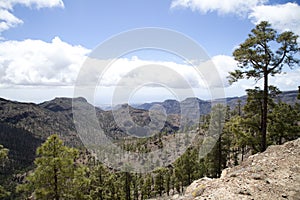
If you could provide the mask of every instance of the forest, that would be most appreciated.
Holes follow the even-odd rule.
[[[223,169],[229,167],[237,165],[250,155],[265,151],[268,146],[296,139],[300,137],[300,105],[299,101],[291,105],[276,98],[281,92],[276,86],[269,84],[268,78],[282,72],[283,67],[299,67],[299,60],[296,54],[300,52],[297,43],[298,36],[289,31],[278,34],[268,22],[261,22],[251,32],[246,40],[232,54],[239,63],[239,69],[229,74],[229,82],[233,83],[239,80],[252,78],[256,81],[263,79],[263,88],[246,89],[247,102],[243,105],[240,100],[234,108],[221,104],[214,105],[209,114],[200,116],[197,124],[190,127],[186,127],[184,131],[188,133],[194,131],[200,136],[174,163],[164,167],[160,167],[149,173],[134,173],[130,171],[122,172],[106,166],[100,162],[87,149],[77,149],[65,145],[58,135],[54,133],[36,149],[36,156],[34,160],[34,168],[28,170],[24,179],[14,188],[7,189],[6,185],[0,186],[0,199],[96,199],[103,200],[107,199],[136,200],[153,198],[164,195],[182,194],[187,186],[201,177],[210,177],[215,178],[220,177]],[[155,143],[157,148],[164,148],[171,133],[163,132],[146,139],[127,140],[120,141],[122,148],[131,152],[142,151],[147,152],[153,150],[149,143]],[[208,139],[215,139],[216,143],[210,152],[204,157],[198,156],[203,141]],[[9,161],[8,152],[11,150],[0,145],[0,157],[1,169],[3,170]],[[217,135],[208,135],[208,129],[216,130]],[[277,42],[275,51],[271,46],[273,42]],[[211,118],[220,119],[211,123]],[[300,86],[298,97],[300,100]]]

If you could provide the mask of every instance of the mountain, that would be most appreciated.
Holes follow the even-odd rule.
[[[188,200],[192,199],[199,200],[210,199],[214,200],[219,199],[233,200],[238,199],[286,199],[297,200],[300,196],[300,170],[299,166],[300,160],[300,139],[284,143],[283,145],[275,145],[271,146],[264,152],[253,155],[248,158],[238,166],[237,166],[223,170],[221,177],[217,179],[205,178],[207,177],[195,181],[186,189],[184,197],[177,195],[167,199],[182,200]]]
[[[288,91],[282,92],[282,93],[278,95],[277,101],[281,101],[292,105],[293,103],[294,105],[296,101],[297,102],[299,103],[300,102],[297,98],[298,94],[299,91],[295,90],[296,91]]]
[[[180,101],[175,100],[166,100],[163,102],[157,102],[147,103],[138,105],[134,105],[136,106],[136,108],[147,110],[150,110],[153,106],[157,105],[162,106],[165,110],[167,114],[180,114],[181,112],[181,105],[192,105],[196,106],[200,109],[200,113],[203,115],[207,114],[210,112],[211,106],[211,101],[207,101],[196,98],[188,98],[180,102]],[[234,99],[238,98],[239,97],[235,97]]]
[[[73,120],[72,101],[88,109],[95,109],[96,115],[98,119],[100,126],[104,131],[106,135],[114,139],[122,138],[126,136],[125,132],[120,128],[120,124],[117,124],[113,117],[115,113],[125,109],[128,109],[133,121],[142,126],[148,125],[146,124],[150,122],[150,118],[148,111],[140,109],[134,108],[128,105],[124,105],[114,112],[101,110],[100,108],[95,108],[83,98],[78,98],[74,99],[68,98],[56,98],[50,101],[47,101],[40,104],[15,102],[0,98],[0,123],[4,123],[16,128],[22,129],[29,132],[34,137],[38,139],[45,140],[50,135],[55,133],[59,135],[67,145],[77,147],[83,146],[76,130]],[[164,126],[166,130],[174,131],[178,130],[177,123],[173,125],[172,121],[167,121]]]
[[[82,145],[80,140],[76,133],[75,127],[72,121],[72,112],[70,107],[66,107],[66,104],[72,105],[70,99],[68,103],[67,100],[63,98],[63,103],[59,103],[60,107],[60,111],[57,106],[52,105],[57,104],[58,98],[53,100],[53,102],[46,102],[40,105],[31,103],[22,103],[14,101],[4,100],[6,99],[0,99],[0,122],[8,124],[16,128],[24,129],[30,133],[34,137],[39,139],[44,140],[50,135],[55,133],[59,134],[66,144],[77,147]],[[63,106],[65,106],[65,110],[62,110]]]
[[[199,98],[188,98],[180,102],[176,100],[166,100],[163,102],[156,102],[148,103],[137,105],[135,105],[135,107],[140,109],[149,110],[155,105],[157,105],[161,106],[165,109],[167,114],[180,114],[181,112],[181,106],[183,105],[185,110],[187,107],[187,105],[191,105],[195,106],[192,108],[198,107],[200,111],[198,115],[204,115],[210,113],[212,105],[217,103],[219,102],[226,103],[231,109],[235,108],[238,104],[239,99],[241,101],[241,105],[245,105],[247,100],[247,96],[245,94],[244,96],[238,97],[231,97],[220,99],[212,100],[212,101],[197,99]],[[278,95],[278,97],[274,100],[279,101],[281,101],[292,105],[296,103],[296,102],[300,102],[297,98],[298,93],[297,89],[293,91],[285,91]],[[194,117],[199,116],[191,109],[190,111],[194,112]]]

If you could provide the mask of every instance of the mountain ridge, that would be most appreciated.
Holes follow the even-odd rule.
[[[176,114],[180,113],[180,104],[184,103],[192,99],[194,99],[198,102],[200,110],[201,110],[201,114],[208,114],[213,104],[220,102],[220,103],[224,103],[232,109],[237,105],[239,100],[241,100],[241,105],[245,104],[247,100],[247,95],[242,95],[244,96],[229,97],[211,100],[203,100],[196,97],[190,97],[180,102],[174,99],[170,100],[169,99],[162,102],[158,102],[146,103],[138,105],[134,105],[138,108],[147,110],[151,109],[151,107],[158,104],[159,105],[163,106],[166,110],[167,114]],[[298,90],[292,90],[290,91],[284,91],[278,95],[275,99],[277,101],[282,101],[289,104],[295,104],[296,102],[300,102],[297,98],[298,92]],[[172,104],[176,106],[173,108],[169,105],[173,105]]]

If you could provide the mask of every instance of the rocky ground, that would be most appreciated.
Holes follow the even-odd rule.
[[[262,200],[270,199],[274,200],[281,199],[300,200],[300,137],[299,139],[283,144],[284,145],[271,146],[264,152],[251,156],[240,165],[232,168],[225,169],[222,173],[221,178],[217,179],[204,178],[194,181],[186,190],[184,196],[175,195],[166,199],[183,200],[210,200],[222,199],[231,200],[241,199],[248,200]]]

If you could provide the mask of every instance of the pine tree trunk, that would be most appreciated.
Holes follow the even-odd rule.
[[[55,196],[54,199],[57,200],[61,199],[59,198],[58,189],[58,183],[57,170],[55,165],[54,172],[54,182],[55,186],[54,184],[55,189],[54,187]]]
[[[262,126],[261,145],[261,152],[265,151],[266,149],[266,142],[267,126],[267,122],[268,104],[268,75],[267,68],[264,68],[264,83],[263,100],[263,105],[262,122]]]
[[[221,170],[222,166],[221,168],[222,160],[222,150],[221,139],[221,135],[219,136],[218,149],[218,167],[217,171],[218,169],[217,176],[218,177],[220,177],[221,173]]]
[[[131,180],[130,174],[129,172],[125,172],[125,190],[126,190],[125,192],[126,196],[126,200],[130,200],[131,198],[130,184]]]
[[[243,163],[244,159],[244,145],[242,148],[242,155],[241,160]]]

